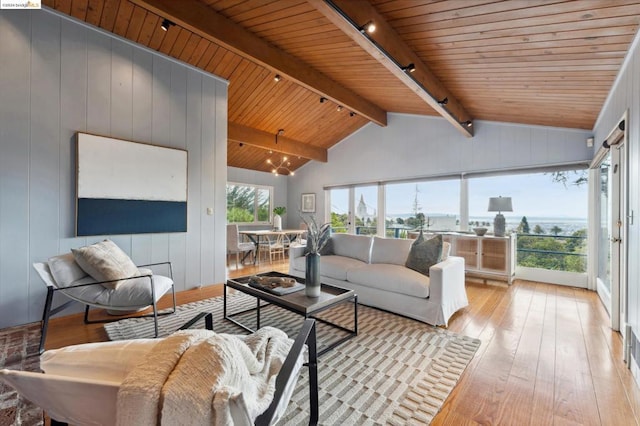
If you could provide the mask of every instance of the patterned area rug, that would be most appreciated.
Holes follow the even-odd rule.
[[[9,328],[0,330],[0,368],[4,368],[16,370],[39,371],[39,357],[38,348],[40,336],[40,323],[35,323],[27,325]],[[25,399],[19,396],[15,390],[4,382],[0,382],[0,426],[19,425],[30,426],[43,425],[43,413],[41,409]]]
[[[362,424],[429,424],[441,407],[480,345],[480,341],[416,321],[364,306],[358,306],[359,336],[340,345],[320,357],[318,366],[320,405],[320,423],[325,425]],[[222,297],[179,306],[177,314],[160,318],[161,335],[168,335],[200,312],[211,312],[214,316],[214,330],[218,332],[243,333],[238,327],[222,318]],[[308,423],[308,375],[304,369],[284,418],[280,424],[295,425]],[[132,318],[104,325],[111,340],[148,337],[153,336],[153,320]],[[261,325],[279,327],[293,337],[302,325],[303,317],[269,305],[261,310]],[[353,322],[353,304],[344,304],[322,313],[321,317],[351,329]],[[234,294],[227,299],[231,313],[255,306],[255,299],[242,294]],[[339,331],[318,322],[318,345],[319,349],[341,336]],[[255,327],[255,313],[247,313],[235,318],[251,327]]]

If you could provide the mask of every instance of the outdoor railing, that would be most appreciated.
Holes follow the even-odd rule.
[[[552,235],[538,234],[525,234],[517,233],[516,264],[519,266],[552,270],[575,272],[586,272],[587,253],[586,240],[585,236]]]

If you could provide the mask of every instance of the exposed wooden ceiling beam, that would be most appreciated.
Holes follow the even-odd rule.
[[[277,73],[326,98],[382,126],[386,126],[387,122],[386,111],[366,100],[350,90],[342,86],[295,57],[281,50],[246,30],[242,27],[221,15],[211,8],[196,0],[130,0],[135,4],[173,22],[186,29],[243,57]]]
[[[252,128],[234,123],[228,122],[228,140],[278,152],[293,156],[297,156],[326,163],[328,159],[327,149],[322,148],[311,145],[282,136],[278,136],[276,145],[276,139],[274,134]]]
[[[367,0],[306,0],[314,7],[390,71],[408,87],[429,104],[432,108],[446,119],[466,136],[473,137],[473,127],[468,127],[465,123],[472,122],[472,118],[465,108],[439,80],[413,51]],[[366,36],[358,29],[371,21],[377,26],[375,32]],[[405,71],[400,67],[415,64],[415,71],[411,73]],[[447,98],[447,105],[442,105],[438,102]]]

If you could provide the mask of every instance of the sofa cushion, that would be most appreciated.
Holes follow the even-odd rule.
[[[414,270],[428,276],[429,274],[429,268],[440,261],[442,253],[442,235],[437,235],[429,239],[424,239],[422,232],[419,237],[413,243],[408,257],[406,261],[406,267]]]
[[[349,271],[361,268],[367,264],[362,261],[348,257],[333,255],[321,256],[319,269],[320,275],[338,280],[347,280],[347,275]]]
[[[360,260],[366,263],[370,263],[370,257],[372,241],[373,239],[369,236],[346,234],[333,234],[331,238],[332,242],[333,254],[335,255],[348,257]]]
[[[139,275],[137,267],[125,252],[120,249],[116,244],[109,240],[104,241],[88,246],[77,249],[72,249],[73,256],[80,267],[97,281],[109,281],[132,277]],[[126,281],[113,281],[102,285],[107,288],[114,289]]]
[[[63,255],[53,257],[48,259],[48,266],[58,288],[67,287],[73,282],[83,278],[87,276],[87,274],[77,263],[72,253],[68,253]]]
[[[371,263],[386,263],[404,266],[410,251],[413,240],[405,239],[384,238],[374,237],[371,252]]]
[[[400,265],[382,263],[374,264],[372,263],[348,270],[347,275],[347,280],[352,283],[387,291],[415,297],[424,298],[429,297],[429,289],[430,281],[429,277]]]

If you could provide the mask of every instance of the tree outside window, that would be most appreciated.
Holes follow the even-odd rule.
[[[227,223],[269,223],[271,218],[271,209],[273,194],[273,187],[234,183],[228,183],[226,188],[227,202]]]

